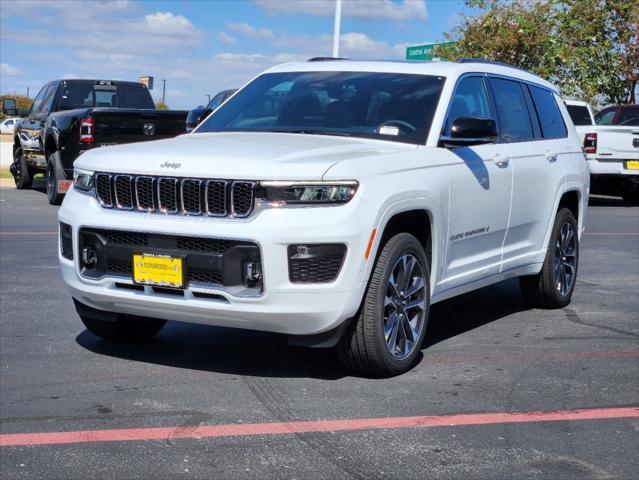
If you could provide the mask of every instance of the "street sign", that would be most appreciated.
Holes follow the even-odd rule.
[[[434,56],[434,49],[436,45],[442,48],[451,48],[456,42],[443,42],[441,43],[436,43],[421,45],[410,46],[406,47],[406,60],[433,60]]]

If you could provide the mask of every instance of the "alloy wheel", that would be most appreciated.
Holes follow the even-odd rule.
[[[577,255],[576,237],[574,228],[571,223],[567,222],[562,225],[555,246],[554,271],[555,285],[559,293],[563,296],[571,291],[575,278]]]
[[[410,355],[415,348],[420,348],[417,344],[424,326],[425,312],[425,295],[426,291],[423,267],[419,259],[407,252],[399,258],[393,268],[389,277],[384,300],[384,337],[386,345],[392,356],[398,359],[403,359]]]

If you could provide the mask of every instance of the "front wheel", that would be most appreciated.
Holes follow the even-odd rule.
[[[32,187],[33,179],[31,170],[27,164],[21,148],[17,148],[14,153],[14,162],[11,168],[15,183],[17,189],[29,189]]]
[[[425,334],[428,319],[430,299],[429,280],[429,268],[424,249],[415,237],[407,233],[400,233],[391,238],[384,246],[375,264],[362,306],[352,325],[348,328],[337,347],[340,359],[349,370],[367,374],[386,377],[404,373],[413,366],[419,354]]]
[[[64,172],[60,164],[59,153],[55,152],[49,156],[47,160],[46,177],[46,190],[49,204],[54,205],[59,205],[63,202],[64,194],[59,192],[58,181],[64,179]]]
[[[520,286],[526,303],[531,307],[546,308],[562,308],[570,303],[576,281],[579,256],[579,241],[577,227],[577,222],[572,212],[566,208],[562,208],[557,214],[549,242],[544,263],[541,272],[536,275],[520,277]]]

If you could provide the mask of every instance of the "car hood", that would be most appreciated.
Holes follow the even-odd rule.
[[[80,156],[74,166],[88,170],[121,173],[190,177],[259,180],[308,180],[321,179],[326,171],[337,163],[369,156],[378,157],[416,148],[412,145],[375,140],[318,135],[278,133],[234,132],[218,133],[199,133],[184,135],[171,139],[92,149]]]

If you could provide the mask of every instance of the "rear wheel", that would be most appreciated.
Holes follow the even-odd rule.
[[[76,310],[86,328],[95,335],[107,340],[114,341],[126,341],[130,342],[147,340],[160,331],[166,322],[165,320],[111,312],[103,311],[91,308],[74,299]]]
[[[415,237],[407,233],[400,233],[391,238],[383,248],[375,264],[360,312],[354,322],[347,330],[337,347],[340,358],[348,369],[361,373],[382,376],[391,376],[405,372],[413,366],[419,354],[425,333],[429,310],[429,270],[426,256],[423,247]]]
[[[523,296],[527,304],[532,307],[547,308],[562,308],[570,303],[576,281],[579,256],[579,242],[577,228],[577,222],[572,212],[566,208],[562,208],[557,214],[548,246],[544,263],[541,272],[536,275],[520,277],[520,284]]]
[[[46,182],[46,188],[49,204],[54,205],[61,205],[65,194],[60,193],[58,187],[58,181],[65,179],[64,174],[59,157],[59,153],[55,152],[47,157]]]
[[[12,166],[12,171],[15,183],[17,189],[29,189],[32,187],[33,179],[32,173],[26,162],[21,148],[17,148],[14,153],[14,162]]]

